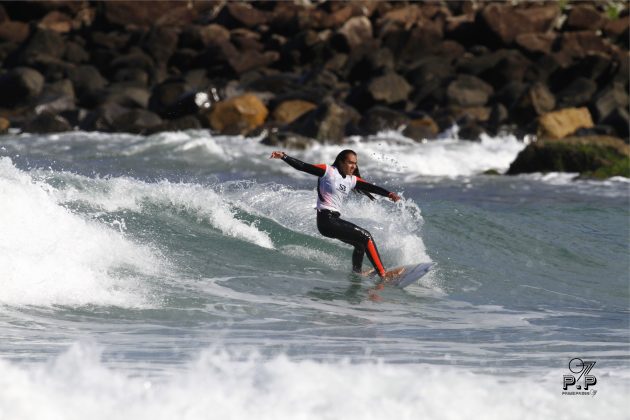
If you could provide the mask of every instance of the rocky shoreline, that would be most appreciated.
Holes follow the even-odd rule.
[[[534,153],[532,165],[513,164],[509,173],[556,169],[539,163],[559,161],[542,156],[561,149],[552,140],[575,135],[582,140],[562,144],[590,153],[584,142],[605,147],[614,141],[617,153],[575,168],[584,175],[611,176],[596,165],[617,167],[612,175],[630,176],[628,160],[629,22],[627,3],[616,1],[549,1],[527,2],[438,1],[414,2],[354,1],[235,2],[192,1],[12,1],[0,3],[0,134],[13,127],[24,132],[49,133],[76,130],[151,134],[155,132],[206,128],[218,133],[262,137],[264,143],[302,149],[314,141],[340,143],[349,135],[370,135],[389,128],[417,141],[432,140],[456,123],[461,138],[475,141],[484,133],[538,134],[542,141],[526,153]]]

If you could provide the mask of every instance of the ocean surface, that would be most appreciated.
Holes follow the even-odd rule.
[[[403,195],[399,203],[352,194],[343,216],[372,232],[387,268],[421,262],[437,263],[429,275],[404,290],[389,288],[371,294],[372,280],[351,274],[351,247],[318,235],[315,223],[316,178],[267,157],[275,149],[243,137],[214,136],[204,130],[148,136],[77,132],[47,136],[10,134],[0,137],[0,419],[367,419],[470,418],[523,419],[630,418],[630,182],[616,178],[605,181],[575,180],[575,174],[537,174],[513,177],[481,175],[488,168],[504,172],[525,144],[508,135],[472,143],[447,137],[420,145],[393,132],[367,138],[352,138],[348,147],[357,151],[362,178]],[[318,145],[304,151],[286,151],[294,157],[312,163],[331,163],[342,146]],[[574,376],[576,383],[563,390],[564,376]],[[586,391],[585,374],[597,379]]]

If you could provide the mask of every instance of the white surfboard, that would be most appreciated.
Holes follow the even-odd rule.
[[[404,288],[408,286],[417,281],[429,272],[434,263],[430,262],[431,263],[423,263],[412,265],[404,266],[405,270],[400,275],[395,277],[387,282],[386,284],[400,288]]]

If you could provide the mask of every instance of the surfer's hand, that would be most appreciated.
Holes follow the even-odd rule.
[[[286,154],[285,152],[281,151],[274,151],[273,153],[272,151],[270,158],[279,159],[283,158]]]
[[[388,198],[394,202],[396,202],[400,200],[401,198],[396,193],[392,192],[390,194],[389,192]]]

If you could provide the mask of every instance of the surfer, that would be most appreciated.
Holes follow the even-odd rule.
[[[384,267],[372,235],[366,230],[354,224],[340,218],[342,205],[351,190],[365,195],[374,200],[372,193],[387,197],[394,202],[400,201],[400,197],[395,193],[367,182],[360,177],[357,154],[351,150],[347,149],[340,152],[332,165],[320,164],[309,164],[289,156],[284,151],[274,151],[269,158],[281,159],[291,166],[296,169],[319,177],[317,189],[318,195],[316,208],[317,212],[317,226],[320,233],[324,236],[337,239],[354,247],[354,251],[352,257],[353,271],[362,274],[370,274],[373,270],[365,273],[362,272],[362,264],[365,253],[379,276],[383,281],[401,273],[401,269],[386,271]]]

